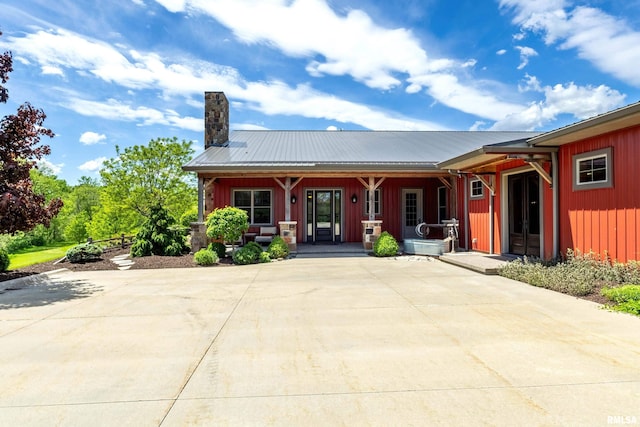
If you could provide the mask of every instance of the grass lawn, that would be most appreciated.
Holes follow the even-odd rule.
[[[63,258],[69,248],[75,246],[75,244],[62,243],[48,246],[34,247],[22,250],[14,254],[9,254],[10,261],[9,270],[13,270],[40,263],[46,262]]]

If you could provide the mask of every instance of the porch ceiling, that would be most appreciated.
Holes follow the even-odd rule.
[[[486,146],[474,151],[437,164],[440,169],[454,171],[485,172],[495,172],[497,165],[513,158],[542,159],[547,159],[549,153],[557,151],[556,147],[531,147],[519,145],[521,146]]]

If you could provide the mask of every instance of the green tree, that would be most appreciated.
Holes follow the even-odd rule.
[[[159,204],[168,210],[172,217],[179,218],[190,208],[198,202],[194,176],[182,170],[182,165],[191,159],[193,152],[190,142],[184,140],[180,142],[174,137],[151,140],[146,146],[138,145],[121,149],[116,145],[116,157],[106,161],[100,173],[104,188],[103,203],[111,207],[106,211],[117,212],[131,209],[141,215],[142,219],[149,216],[151,209]]]
[[[100,208],[100,193],[101,187],[98,181],[95,179],[83,176],[65,199],[65,205],[60,215],[66,217],[65,228],[65,238],[70,241],[79,242],[86,241],[90,235],[88,230],[91,222],[95,214]],[[97,236],[90,236],[98,238]]]
[[[171,217],[166,209],[159,205],[151,206],[148,218],[136,235],[135,241],[131,248],[131,256],[136,257],[158,255],[179,256],[188,251],[185,241],[185,237],[181,230],[174,228],[175,219]]]
[[[215,209],[206,219],[207,232],[207,236],[218,239],[231,243],[235,251],[235,242],[239,240],[244,232],[248,230],[249,225],[247,212],[239,208],[227,206],[228,207]]]
[[[38,194],[43,195],[46,204],[54,200],[66,200],[69,194],[71,189],[65,180],[59,179],[49,167],[41,165],[36,169],[30,170],[30,176],[33,186],[33,191]],[[70,218],[66,213],[64,206],[59,213],[51,219],[48,226],[40,224],[28,233],[34,245],[42,245],[53,242],[65,241],[64,231]]]

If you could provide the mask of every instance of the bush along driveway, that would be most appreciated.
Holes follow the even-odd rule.
[[[600,259],[592,254],[585,254],[575,253],[569,250],[564,261],[555,262],[545,262],[535,259],[530,259],[526,257],[512,261],[500,270],[500,275],[532,285],[591,300],[601,303],[614,310],[640,315],[640,263],[635,261],[624,264]]]

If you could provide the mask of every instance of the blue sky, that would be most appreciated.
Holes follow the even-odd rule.
[[[2,7],[0,49],[13,51],[14,70],[8,83],[10,102],[0,106],[0,115],[10,114],[26,100],[47,112],[46,125],[56,133],[47,162],[57,175],[73,184],[83,175],[96,177],[102,160],[115,156],[115,148],[144,143],[162,136],[190,140],[199,151],[202,145],[203,92],[224,91],[231,102],[231,129],[512,130],[551,130],[640,100],[640,0],[588,1],[542,0],[395,0],[111,0],[107,1],[59,0],[5,0]]]

